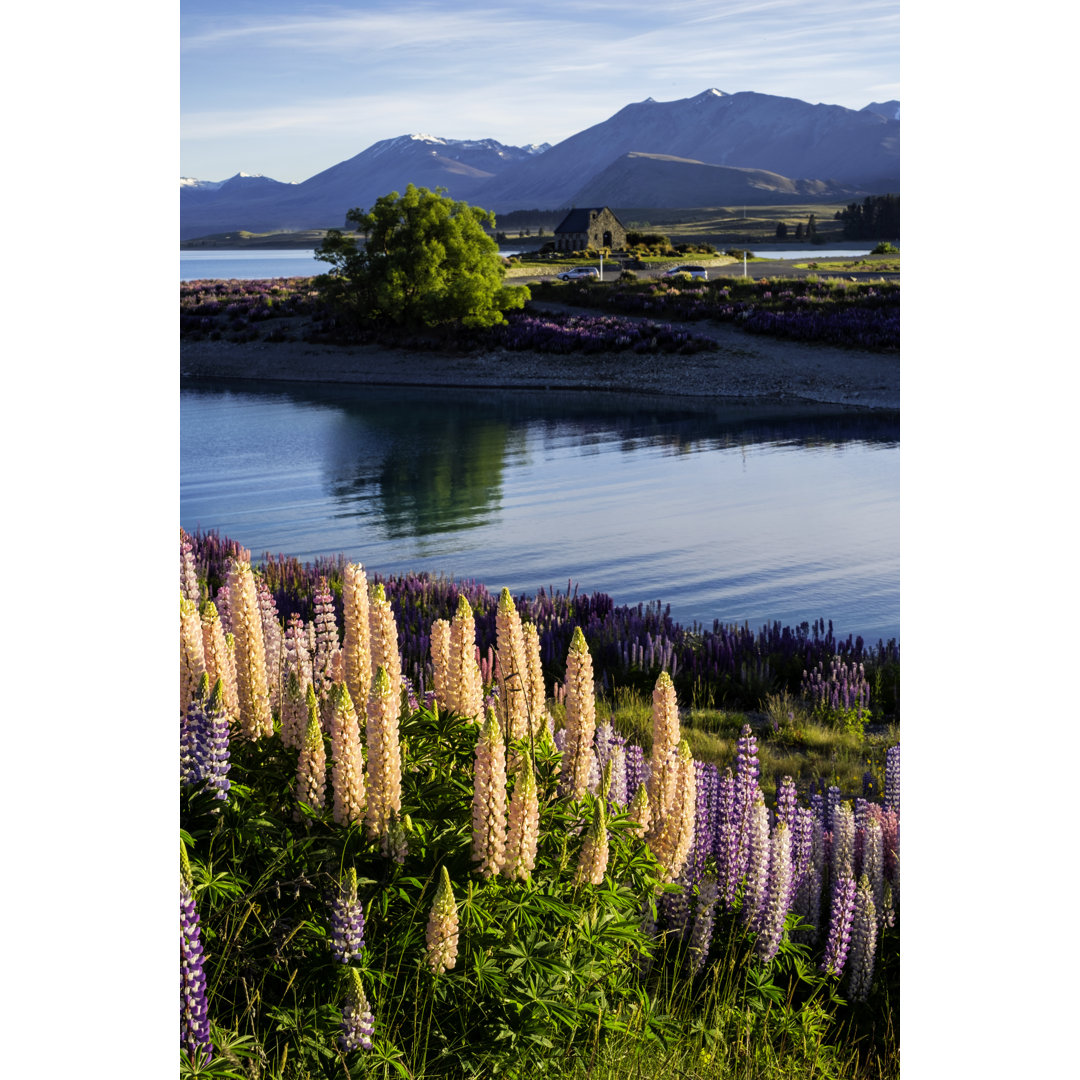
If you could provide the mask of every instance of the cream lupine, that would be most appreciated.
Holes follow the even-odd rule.
[[[527,674],[529,713],[531,728],[534,737],[538,735],[546,719],[546,692],[542,666],[539,636],[537,628],[532,622],[524,622],[522,626]]]
[[[599,797],[594,804],[593,820],[587,833],[579,858],[575,879],[578,884],[585,881],[595,885],[602,884],[609,857],[609,845],[606,823],[605,800]]]
[[[472,823],[473,829],[472,860],[478,864],[481,875],[486,878],[498,873],[504,860],[507,824],[506,774],[505,749],[501,730],[494,709],[488,708],[486,721],[479,735],[475,749],[474,788],[472,807]]]
[[[367,706],[367,799],[365,820],[369,835],[381,838],[386,837],[392,814],[401,812],[401,756],[398,725],[399,707],[394,695],[390,676],[385,667],[380,665],[375,674]]]
[[[654,687],[652,698],[652,733],[653,741],[650,765],[649,789],[650,805],[653,814],[652,831],[654,835],[658,832],[670,811],[675,792],[676,780],[679,768],[677,752],[681,737],[676,692],[670,675],[666,672],[661,672]]]
[[[245,737],[252,740],[272,735],[273,728],[266,669],[262,622],[254,580],[249,563],[234,560],[231,564],[228,578],[230,611],[234,636],[240,728]]]
[[[308,719],[304,739],[298,758],[296,796],[298,802],[302,802],[320,811],[325,807],[326,763],[325,750],[318,706],[313,687],[309,686],[307,695]]]
[[[181,595],[180,604],[180,715],[185,715],[202,676],[206,671],[201,623],[195,603]]]
[[[496,622],[499,676],[499,717],[507,740],[521,740],[529,735],[529,695],[528,672],[523,631],[521,620],[508,589],[504,587],[501,591],[497,607]]]
[[[343,583],[344,637],[342,652],[344,681],[354,702],[365,703],[368,699],[373,671],[371,664],[369,596],[366,573],[362,565],[349,563],[344,568]]]
[[[687,860],[693,842],[696,804],[696,777],[693,759],[686,741],[681,740],[676,756],[678,764],[674,796],[668,813],[659,830],[654,829],[654,836],[649,842],[649,846],[663,869],[665,881],[675,881]]]
[[[479,721],[483,714],[483,689],[479,666],[476,660],[475,621],[471,606],[464,595],[459,595],[457,610],[451,622],[449,654],[449,665],[448,708],[471,721]]]
[[[369,594],[369,644],[371,659],[371,668],[373,677],[380,666],[384,669],[389,679],[390,693],[396,709],[400,709],[402,675],[396,622],[383,585],[379,583],[372,587]]]
[[[650,828],[652,820],[649,798],[646,785],[641,782],[627,810],[628,817],[637,824],[633,831],[640,837],[644,837]]]
[[[430,912],[426,930],[427,962],[434,973],[452,969],[456,964],[458,948],[458,913],[447,868],[441,867],[440,883]]]
[[[224,707],[227,714],[235,719],[239,714],[234,652],[229,648],[224,630],[215,605],[212,601],[207,601],[203,607],[201,618],[201,625],[206,669],[212,684],[219,680],[222,682]]]
[[[510,801],[508,826],[504,861],[500,870],[504,876],[513,879],[527,880],[534,868],[538,842],[539,814],[538,790],[530,753],[526,750],[517,771],[514,791]]]
[[[358,720],[348,688],[342,684],[335,684],[330,691],[330,731],[333,763],[331,773],[334,800],[333,815],[335,823],[345,826],[363,821],[366,797],[363,773],[364,765],[361,747]]]
[[[430,653],[433,670],[433,688],[438,706],[446,711],[450,709],[448,693],[449,689],[450,621],[445,619],[439,619],[432,622],[430,638]]]
[[[559,793],[575,800],[581,798],[587,791],[595,753],[593,746],[596,722],[593,665],[583,633],[579,626],[574,632],[568,651],[565,685],[566,739],[560,768]]]

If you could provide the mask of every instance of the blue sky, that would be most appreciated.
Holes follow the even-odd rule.
[[[494,138],[512,144],[559,141],[612,115],[626,104],[651,97],[664,101],[692,96],[712,86],[729,93],[750,90],[852,107],[899,97],[899,0],[546,0],[541,4],[397,2],[305,3],[300,0],[180,0],[181,175],[219,181],[241,170],[299,182],[380,140],[415,131],[451,138]]]

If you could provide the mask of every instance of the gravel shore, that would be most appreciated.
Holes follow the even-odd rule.
[[[900,408],[900,356],[753,336],[733,326],[704,323],[674,324],[718,342],[717,351],[688,355],[609,353],[590,355],[553,355],[503,350],[465,356],[396,350],[374,345],[354,346],[309,345],[299,341],[236,343],[224,341],[181,341],[180,375],[190,377],[466,388],[614,391],[679,397],[788,399],[892,410]],[[559,305],[532,303],[530,311],[559,310]]]

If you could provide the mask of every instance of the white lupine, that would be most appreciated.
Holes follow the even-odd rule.
[[[470,722],[480,721],[483,715],[483,687],[479,666],[476,659],[475,620],[472,609],[466,597],[459,594],[457,610],[451,621],[448,674],[448,708]]]
[[[741,917],[744,923],[749,926],[753,925],[764,900],[768,881],[769,835],[768,812],[760,792],[755,798],[750,813],[747,833],[748,865]]]
[[[375,674],[367,706],[366,738],[368,755],[367,770],[365,821],[369,835],[385,840],[392,816],[401,812],[401,753],[399,737],[399,699],[394,697],[391,679],[385,668],[380,665]]]
[[[536,626],[530,622],[523,622],[522,627],[524,642],[527,673],[529,712],[532,734],[537,736],[545,722],[546,716],[546,692],[542,666],[539,635]]]
[[[504,861],[507,825],[506,774],[505,749],[501,730],[494,709],[488,708],[486,721],[480,732],[475,749],[474,788],[472,807],[473,840],[472,845],[472,860],[478,864],[481,875],[486,878],[498,873]]]
[[[234,653],[229,647],[224,629],[213,601],[207,601],[202,609],[201,624],[206,668],[211,684],[221,681],[223,692],[223,703],[225,711],[230,718],[238,718],[239,710]]]
[[[450,622],[445,619],[437,619],[432,623],[430,638],[430,654],[433,671],[433,688],[436,701],[441,710],[450,710],[449,692]]]
[[[503,588],[500,594],[496,614],[499,695],[498,700],[498,715],[506,737],[509,741],[525,739],[529,732],[529,686],[525,644],[521,620],[508,589]]]
[[[371,663],[369,595],[366,574],[362,565],[349,563],[345,566],[343,574],[343,602],[344,636],[342,647],[343,679],[353,701],[363,706],[368,700],[373,672]]]
[[[283,631],[279,619],[275,600],[264,580],[260,578],[257,583],[257,591],[264,641],[264,652],[271,708],[280,708],[284,679],[285,644]]]
[[[325,750],[317,703],[313,688],[309,686],[307,699],[308,709],[308,721],[302,746],[298,758],[297,771],[296,800],[320,811],[325,807],[326,765]],[[295,816],[300,819],[299,810]]]
[[[202,676],[206,672],[202,628],[196,605],[193,601],[181,596],[180,603],[180,715],[185,715]]]
[[[504,861],[501,868],[502,875],[527,881],[534,869],[538,842],[539,818],[538,790],[530,754],[526,749],[523,755],[517,772],[514,790],[510,801]]]
[[[595,716],[595,691],[592,660],[582,631],[579,626],[574,632],[569,648],[566,675],[566,742],[560,767],[559,794],[573,799],[580,799],[587,790],[594,756]]]
[[[873,900],[878,917],[878,929],[883,924],[885,917],[884,893],[885,889],[884,858],[884,847],[882,829],[879,821],[872,817],[867,822],[863,844],[862,871],[869,881]]]
[[[696,772],[693,759],[686,740],[681,740],[676,756],[678,762],[674,795],[667,815],[657,830],[655,820],[649,845],[662,869],[665,881],[675,881],[686,862],[693,842],[696,811]]]
[[[670,810],[674,796],[676,779],[678,771],[677,748],[681,737],[676,694],[670,675],[666,672],[661,672],[654,687],[652,698],[652,735],[653,741],[650,764],[649,795],[653,819],[652,829],[654,833],[662,827],[663,822]]]
[[[335,823],[342,826],[359,823],[363,820],[366,800],[363,753],[361,747],[358,718],[347,686],[336,683],[331,690],[329,722],[333,763],[331,773],[333,792],[333,815]]]

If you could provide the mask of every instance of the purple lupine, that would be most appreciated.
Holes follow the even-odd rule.
[[[756,933],[755,949],[761,962],[768,963],[775,957],[781,941],[791,893],[792,870],[791,831],[784,821],[778,821],[769,845],[769,857],[768,880],[765,896],[756,918],[754,926]]]
[[[718,779],[716,765],[695,761],[696,783],[696,797],[694,839],[686,868],[687,878],[691,885],[697,885],[701,882],[705,869],[706,861],[713,853],[716,836],[716,815]]]
[[[835,881],[833,888],[828,939],[823,958],[820,965],[821,970],[842,975],[848,952],[855,907],[856,891],[856,882],[851,877],[841,877]]]
[[[628,743],[626,747],[626,792],[636,792],[642,784],[648,785],[648,781],[651,770],[642,748],[635,743]]]
[[[800,936],[812,944],[817,941],[821,917],[821,898],[825,868],[824,833],[820,822],[811,816],[810,852],[805,871],[800,878],[793,902],[793,909],[801,919]]]
[[[338,884],[337,894],[332,899],[330,916],[331,922],[329,940],[331,952],[337,962],[344,964],[360,958],[364,945],[364,932],[365,922],[361,902],[358,897],[357,871],[351,866]]]
[[[795,822],[792,832],[792,870],[791,899],[793,900],[809,869],[811,859],[815,821],[812,811],[803,807],[796,807]]]
[[[723,777],[718,780],[717,791],[715,836],[713,847],[717,869],[719,895],[728,910],[733,904],[741,871],[737,864],[738,847],[738,824],[735,806],[735,784],[731,769],[727,768]]]
[[[884,806],[889,809],[894,810],[898,815],[900,810],[900,748],[899,744],[886,750]]]
[[[812,791],[810,798],[810,808],[816,819],[821,823],[823,828],[827,828],[825,805],[822,793]]]
[[[206,788],[214,792],[215,799],[227,801],[231,784],[228,778],[230,766],[229,731],[230,720],[225,708],[223,681],[219,678],[215,683],[205,707],[206,737],[205,770]]]
[[[707,871],[700,883],[695,909],[693,928],[691,933],[689,948],[692,961],[692,968],[695,974],[701,970],[707,960],[711,944],[715,918],[715,912],[718,896],[716,875]]]
[[[689,892],[691,887],[687,879],[685,869],[674,882],[681,887],[678,892],[664,893],[660,899],[660,906],[669,929],[680,942],[685,941],[690,931],[690,902]]]
[[[186,850],[181,842],[180,906],[180,1046],[192,1057],[198,1052],[202,1053],[208,1063],[213,1058],[213,1047],[210,1036],[203,952],[198,914],[193,896],[193,882]]]
[[[850,938],[848,980],[848,993],[853,1000],[864,1001],[868,995],[873,976],[878,924],[878,916],[873,897],[872,886],[867,876],[863,875],[860,880],[855,898],[855,905]]]
[[[776,816],[778,821],[783,821],[789,830],[794,830],[795,824],[797,801],[797,793],[793,778],[789,776],[784,776],[776,794]]]
[[[180,743],[180,786],[193,786],[206,780],[209,748],[209,721],[207,715],[208,676],[204,671],[181,722]]]
[[[834,831],[834,814],[841,801],[841,792],[839,787],[835,786],[831,786],[827,789],[825,801],[825,815],[824,826],[826,831]]]
[[[364,990],[360,972],[357,968],[349,966],[345,970],[346,987],[344,1003],[342,1009],[342,1023],[338,1043],[342,1050],[351,1051],[360,1049],[371,1050],[374,1025],[374,1017]]]

